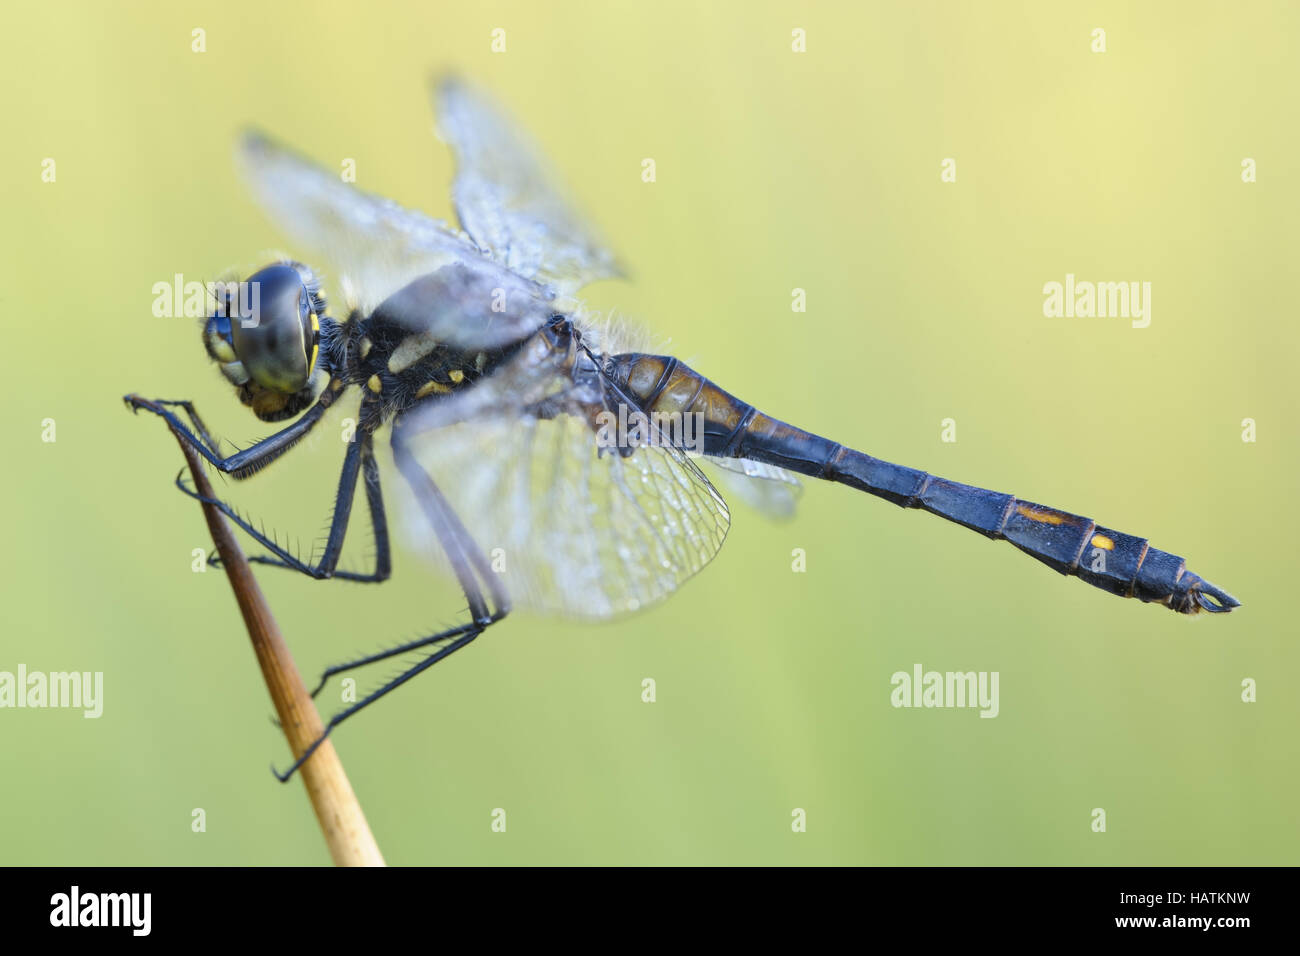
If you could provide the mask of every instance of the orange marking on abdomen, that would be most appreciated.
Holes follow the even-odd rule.
[[[1017,508],[1017,514],[1035,522],[1057,525],[1065,523],[1068,516],[1058,512],[1038,508],[1026,503],[1020,503]]]
[[[658,383],[664,370],[665,364],[660,358],[644,357],[632,363],[628,373],[628,388],[637,398],[644,399],[654,388]]]
[[[701,387],[701,377],[688,368],[679,364],[661,389],[653,404],[653,410],[671,413],[687,412]]]

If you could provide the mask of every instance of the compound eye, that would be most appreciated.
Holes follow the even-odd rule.
[[[261,270],[240,285],[237,300],[230,302],[230,329],[234,350],[252,381],[268,389],[285,394],[297,392],[306,386],[310,376],[314,337],[310,296],[298,271],[289,265],[277,264]]]

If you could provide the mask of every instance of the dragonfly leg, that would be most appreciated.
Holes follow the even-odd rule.
[[[123,400],[134,412],[144,409],[164,418],[177,434],[218,470],[237,479],[247,478],[273,462],[300,441],[323,417],[343,388],[342,380],[333,379],[314,404],[291,425],[243,450],[227,457],[220,456],[210,435],[192,412],[193,406],[187,402],[175,401],[151,401],[134,394],[126,395]],[[167,405],[188,406],[186,412],[203,436],[199,438]]]
[[[220,456],[219,441],[213,437],[200,417],[192,402],[188,400],[172,400],[156,399],[153,403],[160,406],[175,406],[184,410],[199,438],[214,454]]]
[[[281,772],[272,766],[272,772],[282,782],[287,782],[301,765],[310,758],[335,728],[345,720],[376,701],[457,650],[471,642],[482,632],[482,628],[475,628],[405,671],[356,703],[330,718],[322,732],[285,771]]]
[[[281,782],[286,782],[339,724],[472,641],[491,625],[504,618],[510,610],[504,588],[493,573],[485,557],[430,476],[421,467],[404,443],[400,422],[395,425],[392,443],[395,459],[401,472],[411,486],[452,566],[468,602],[471,620],[463,625],[327,670],[313,694],[317,693],[332,674],[379,661],[432,643],[451,639],[448,643],[363,698],[330,718],[323,731],[285,771],[271,770]]]
[[[249,556],[249,562],[293,569],[318,579],[335,577],[360,582],[380,582],[391,575],[389,541],[377,466],[374,459],[371,432],[366,432],[349,449],[345,459],[326,547],[320,561],[313,565],[303,561],[255,527],[224,501],[199,495],[185,484],[179,474],[176,483],[185,494],[212,505],[274,555]],[[202,421],[192,403],[186,400],[148,400],[132,395],[126,397],[127,404],[135,410],[143,408],[163,417],[212,464],[236,478],[249,477],[289,449],[318,422],[338,390],[330,387],[302,419],[280,432],[229,458],[220,458],[218,445]],[[364,471],[368,504],[377,548],[375,570],[368,574],[335,570],[350,518],[359,466]],[[166,406],[176,406],[184,410],[197,432],[195,437]],[[220,556],[215,554],[208,560],[211,565],[220,567]]]
[[[342,664],[329,667],[322,674],[317,685],[310,693],[314,699],[322,692],[331,677],[419,649],[443,641],[473,633],[474,637],[483,632],[483,626],[473,621],[441,631],[429,636],[416,639]]]
[[[499,577],[492,569],[487,559],[431,477],[420,465],[406,445],[401,419],[394,423],[392,442],[395,463],[423,508],[426,517],[451,561],[454,572],[469,603],[472,619],[486,626],[509,612],[509,599]],[[495,612],[490,611],[483,592],[485,586]]]
[[[214,505],[234,523],[273,554],[250,556],[249,561],[269,566],[288,568],[318,579],[332,578],[364,583],[377,583],[387,580],[391,574],[390,545],[377,464],[373,452],[373,432],[365,431],[349,447],[345,457],[326,545],[319,561],[313,565],[305,562],[254,527],[223,501],[204,498],[178,480],[178,485],[186,494]],[[367,574],[336,570],[349,524],[359,469],[363,477],[376,548],[375,570]],[[209,559],[211,565],[220,566],[219,554]]]

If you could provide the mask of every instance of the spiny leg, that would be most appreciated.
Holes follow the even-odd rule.
[[[388,659],[448,639],[471,633],[481,633],[482,628],[478,623],[469,622],[426,637],[422,637],[382,651],[338,665],[331,666],[323,672],[316,687],[310,693],[314,699],[322,692],[330,678],[339,674]]]
[[[344,460],[328,537],[321,559],[314,565],[305,562],[256,529],[223,501],[203,498],[178,479],[177,485],[187,495],[212,504],[243,530],[276,556],[259,555],[249,557],[249,561],[275,567],[289,568],[317,579],[335,578],[365,583],[377,583],[387,580],[391,574],[391,559],[388,533],[377,464],[373,451],[373,432],[367,430],[350,444]],[[359,470],[363,473],[368,506],[376,547],[375,570],[367,574],[336,570],[349,523]],[[219,556],[214,555],[208,563],[220,567]]]
[[[441,660],[470,643],[488,627],[508,614],[509,607],[503,587],[493,574],[487,561],[431,478],[419,465],[404,445],[399,424],[394,428],[393,449],[399,469],[411,486],[452,565],[469,605],[472,620],[465,625],[327,670],[315,694],[333,674],[389,658],[407,651],[455,636],[451,643],[441,648],[354,704],[330,718],[319,737],[308,746],[286,771],[271,770],[281,782],[287,782],[295,771],[315,752],[336,726]],[[475,573],[479,574],[491,593],[495,611],[491,611]]]
[[[509,612],[509,599],[498,575],[493,572],[487,559],[431,477],[420,465],[406,445],[404,423],[399,419],[394,423],[391,441],[395,462],[421,505],[443,548],[448,554],[459,583],[469,602],[473,620],[486,624],[497,618],[490,614],[475,574],[487,588],[500,617]],[[450,554],[453,544],[459,553],[459,560]]]
[[[345,720],[438,662],[471,642],[482,632],[482,628],[476,628],[407,670],[348,708],[330,718],[322,732],[283,773],[271,766],[272,773],[282,782],[287,782],[298,768],[311,757],[334,729]]]
[[[363,476],[376,551],[374,579],[380,581],[388,579],[391,574],[391,563],[390,542],[377,462],[371,447],[363,456]]]
[[[319,422],[342,390],[344,384],[338,379],[332,379],[315,403],[294,422],[284,429],[231,456],[223,457],[208,444],[213,440],[199,421],[193,421],[205,438],[199,437],[173,412],[165,406],[171,404],[183,406],[188,403],[151,401],[134,394],[125,396],[124,401],[134,411],[144,409],[164,418],[177,434],[190,445],[208,462],[222,472],[238,479],[245,479],[270,464],[295,445]]]
[[[425,483],[432,487],[432,494],[442,506],[441,514],[452,543],[470,563],[491,591],[492,606],[496,608],[482,625],[478,623],[480,619],[448,629],[428,637],[420,638],[325,670],[312,694],[314,698],[321,692],[330,678],[340,673],[381,661],[488,625],[504,618],[509,611],[508,597],[482,553],[453,509],[447,504],[430,478],[417,467],[414,478],[417,495],[422,487],[425,494],[431,493]],[[468,599],[476,585],[472,577],[466,593]],[[386,527],[381,553],[387,557]],[[375,467],[373,457],[369,459],[371,467]],[[458,562],[453,558],[453,568]]]
[[[161,406],[173,406],[180,407],[185,411],[200,439],[214,454],[220,456],[219,440],[215,439],[200,417],[192,402],[188,400],[170,400],[156,399],[155,404]]]
[[[340,673],[385,660],[434,643],[464,634],[502,619],[509,611],[508,599],[482,553],[452,508],[447,504],[435,486],[432,492],[443,506],[441,510],[452,545],[459,548],[460,552],[470,563],[489,587],[493,606],[497,609],[488,615],[487,621],[481,625],[477,620],[445,630],[430,636],[417,639],[325,670],[311,696],[318,696],[330,678]],[[384,536],[380,552],[386,560],[388,552],[387,529],[383,526]],[[422,480],[433,482],[419,469],[415,481],[420,483],[417,487],[424,487]],[[369,460],[370,467],[375,469],[376,491],[378,476],[373,456]],[[468,598],[473,586],[466,592]],[[458,562],[453,558],[453,567]],[[471,585],[475,584],[471,576]]]

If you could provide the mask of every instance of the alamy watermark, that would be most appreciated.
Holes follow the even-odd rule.
[[[82,709],[84,718],[98,719],[103,713],[103,672],[28,672],[25,664],[19,664],[16,672],[0,671],[0,708],[43,708]]]
[[[897,671],[891,677],[891,705],[896,708],[965,708],[980,709],[980,718],[995,718],[999,712],[999,672],[950,672],[924,671],[922,665],[917,662],[911,672]]]
[[[50,899],[51,910],[48,923],[54,927],[88,927],[129,928],[134,936],[148,936],[151,931],[151,893],[145,892],[100,893],[83,892],[78,885],[71,885],[69,893],[56,893]]]
[[[1051,318],[1129,318],[1133,328],[1147,328],[1151,322],[1151,282],[1096,282],[1076,279],[1074,273],[1067,273],[1064,283],[1049,280],[1043,287],[1043,316]]]
[[[653,411],[647,413],[638,408],[630,408],[624,403],[619,403],[616,410],[603,410],[595,415],[596,442],[598,449],[634,449],[641,446],[652,447],[670,446],[695,454],[704,454],[705,415],[700,413],[665,412]]]
[[[216,311],[230,317],[238,317],[243,328],[256,328],[260,320],[260,283],[235,280],[186,281],[181,273],[175,273],[171,281],[160,281],[153,284],[151,291],[153,295],[152,314],[159,318],[206,318]]]

